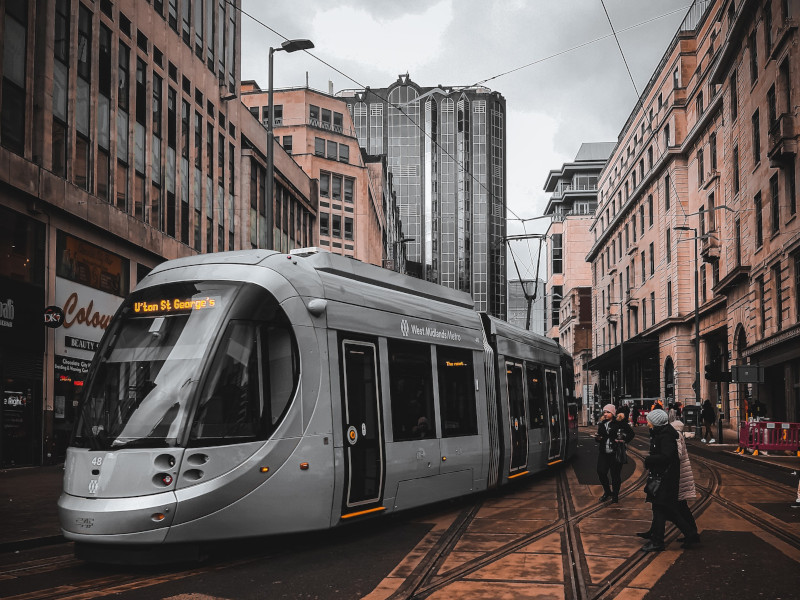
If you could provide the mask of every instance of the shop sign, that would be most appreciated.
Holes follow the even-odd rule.
[[[83,380],[88,373],[91,361],[84,360],[77,358],[73,358],[68,356],[56,355],[54,363],[55,372],[62,374],[63,379],[59,380],[66,382],[72,382],[75,380]]]
[[[122,298],[57,276],[56,281],[56,303],[64,308],[63,326],[56,331],[56,354],[61,356],[80,359],[90,362],[106,328],[117,309],[122,302]]]
[[[104,292],[122,296],[127,293],[127,261],[121,257],[106,250],[65,233],[59,231],[57,242],[58,247],[57,276]]]
[[[43,323],[45,327],[52,328],[57,328],[62,326],[64,318],[63,310],[57,306],[47,306],[44,311],[44,319]]]

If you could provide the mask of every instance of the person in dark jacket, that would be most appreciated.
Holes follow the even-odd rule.
[[[604,502],[610,499],[613,503],[617,503],[621,484],[621,472],[622,466],[617,457],[617,445],[630,442],[635,435],[628,422],[627,415],[622,411],[618,416],[615,408],[611,403],[603,407],[602,419],[599,424],[595,440],[599,446],[598,451],[597,473],[604,492],[599,502]],[[609,486],[609,471],[611,476],[611,481]]]
[[[715,442],[713,435],[712,427],[716,421],[716,412],[710,400],[706,399],[702,406],[701,416],[704,424],[704,435],[701,440],[704,444],[708,438],[710,444]]]
[[[667,519],[672,522],[681,530],[689,544],[696,543],[697,530],[686,521],[679,511],[678,495],[679,491],[680,465],[677,441],[678,434],[669,423],[667,412],[657,409],[647,414],[648,425],[651,429],[650,452],[644,463],[652,474],[661,478],[661,484],[655,496],[648,494],[647,501],[652,503],[653,519],[650,531],[650,539],[641,549],[645,552],[664,550],[664,534]]]

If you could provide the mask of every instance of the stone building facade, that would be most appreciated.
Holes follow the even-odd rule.
[[[239,101],[240,59],[240,1],[136,0],[17,0],[0,5],[2,88],[0,104],[0,379],[3,383],[3,402],[0,408],[0,466],[32,465],[55,461],[64,455],[88,366],[105,327],[126,294],[159,262],[196,253],[262,247],[265,211],[274,209],[264,196],[266,140],[261,126]],[[317,194],[315,185],[280,147],[276,148],[276,200],[304,216],[292,234],[303,245],[314,245]],[[48,305],[64,310],[63,327],[44,328]]]
[[[733,427],[746,418],[754,396],[767,406],[767,415],[779,420],[800,419],[800,308],[797,301],[800,282],[800,225],[797,218],[797,99],[800,95],[797,25],[800,7],[792,0],[695,0],[619,136],[618,143],[600,179],[600,202],[591,229],[594,241],[586,259],[592,263],[595,352],[591,365],[599,374],[604,398],[655,397],[687,403],[708,399],[718,406],[726,424]],[[763,382],[726,382],[732,367],[745,364],[765,367]],[[622,353],[626,358],[623,378],[614,375]]]

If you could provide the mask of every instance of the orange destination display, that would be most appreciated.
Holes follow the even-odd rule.
[[[208,296],[200,298],[183,298],[157,299],[146,301],[133,302],[133,309],[135,314],[162,315],[178,313],[187,313],[193,311],[206,310],[216,308],[220,301],[219,297],[213,297]]]

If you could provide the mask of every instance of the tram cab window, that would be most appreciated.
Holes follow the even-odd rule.
[[[475,378],[472,352],[471,350],[437,346],[437,360],[439,384],[439,397],[443,437],[454,437],[472,435],[476,435],[478,430],[475,391]]]
[[[205,386],[207,392],[202,396],[191,432],[191,446],[234,443],[265,439],[274,429],[286,409],[293,394],[297,372],[295,344],[288,323],[277,321],[268,323],[243,321],[232,321],[227,327],[209,373],[209,378]]]
[[[436,437],[431,352],[429,345],[418,343],[389,340],[388,344],[389,356],[389,371],[394,441],[403,441]]]
[[[530,422],[529,429],[535,429],[547,427],[547,415],[543,371],[540,365],[526,363],[526,368],[527,390],[530,415]]]

